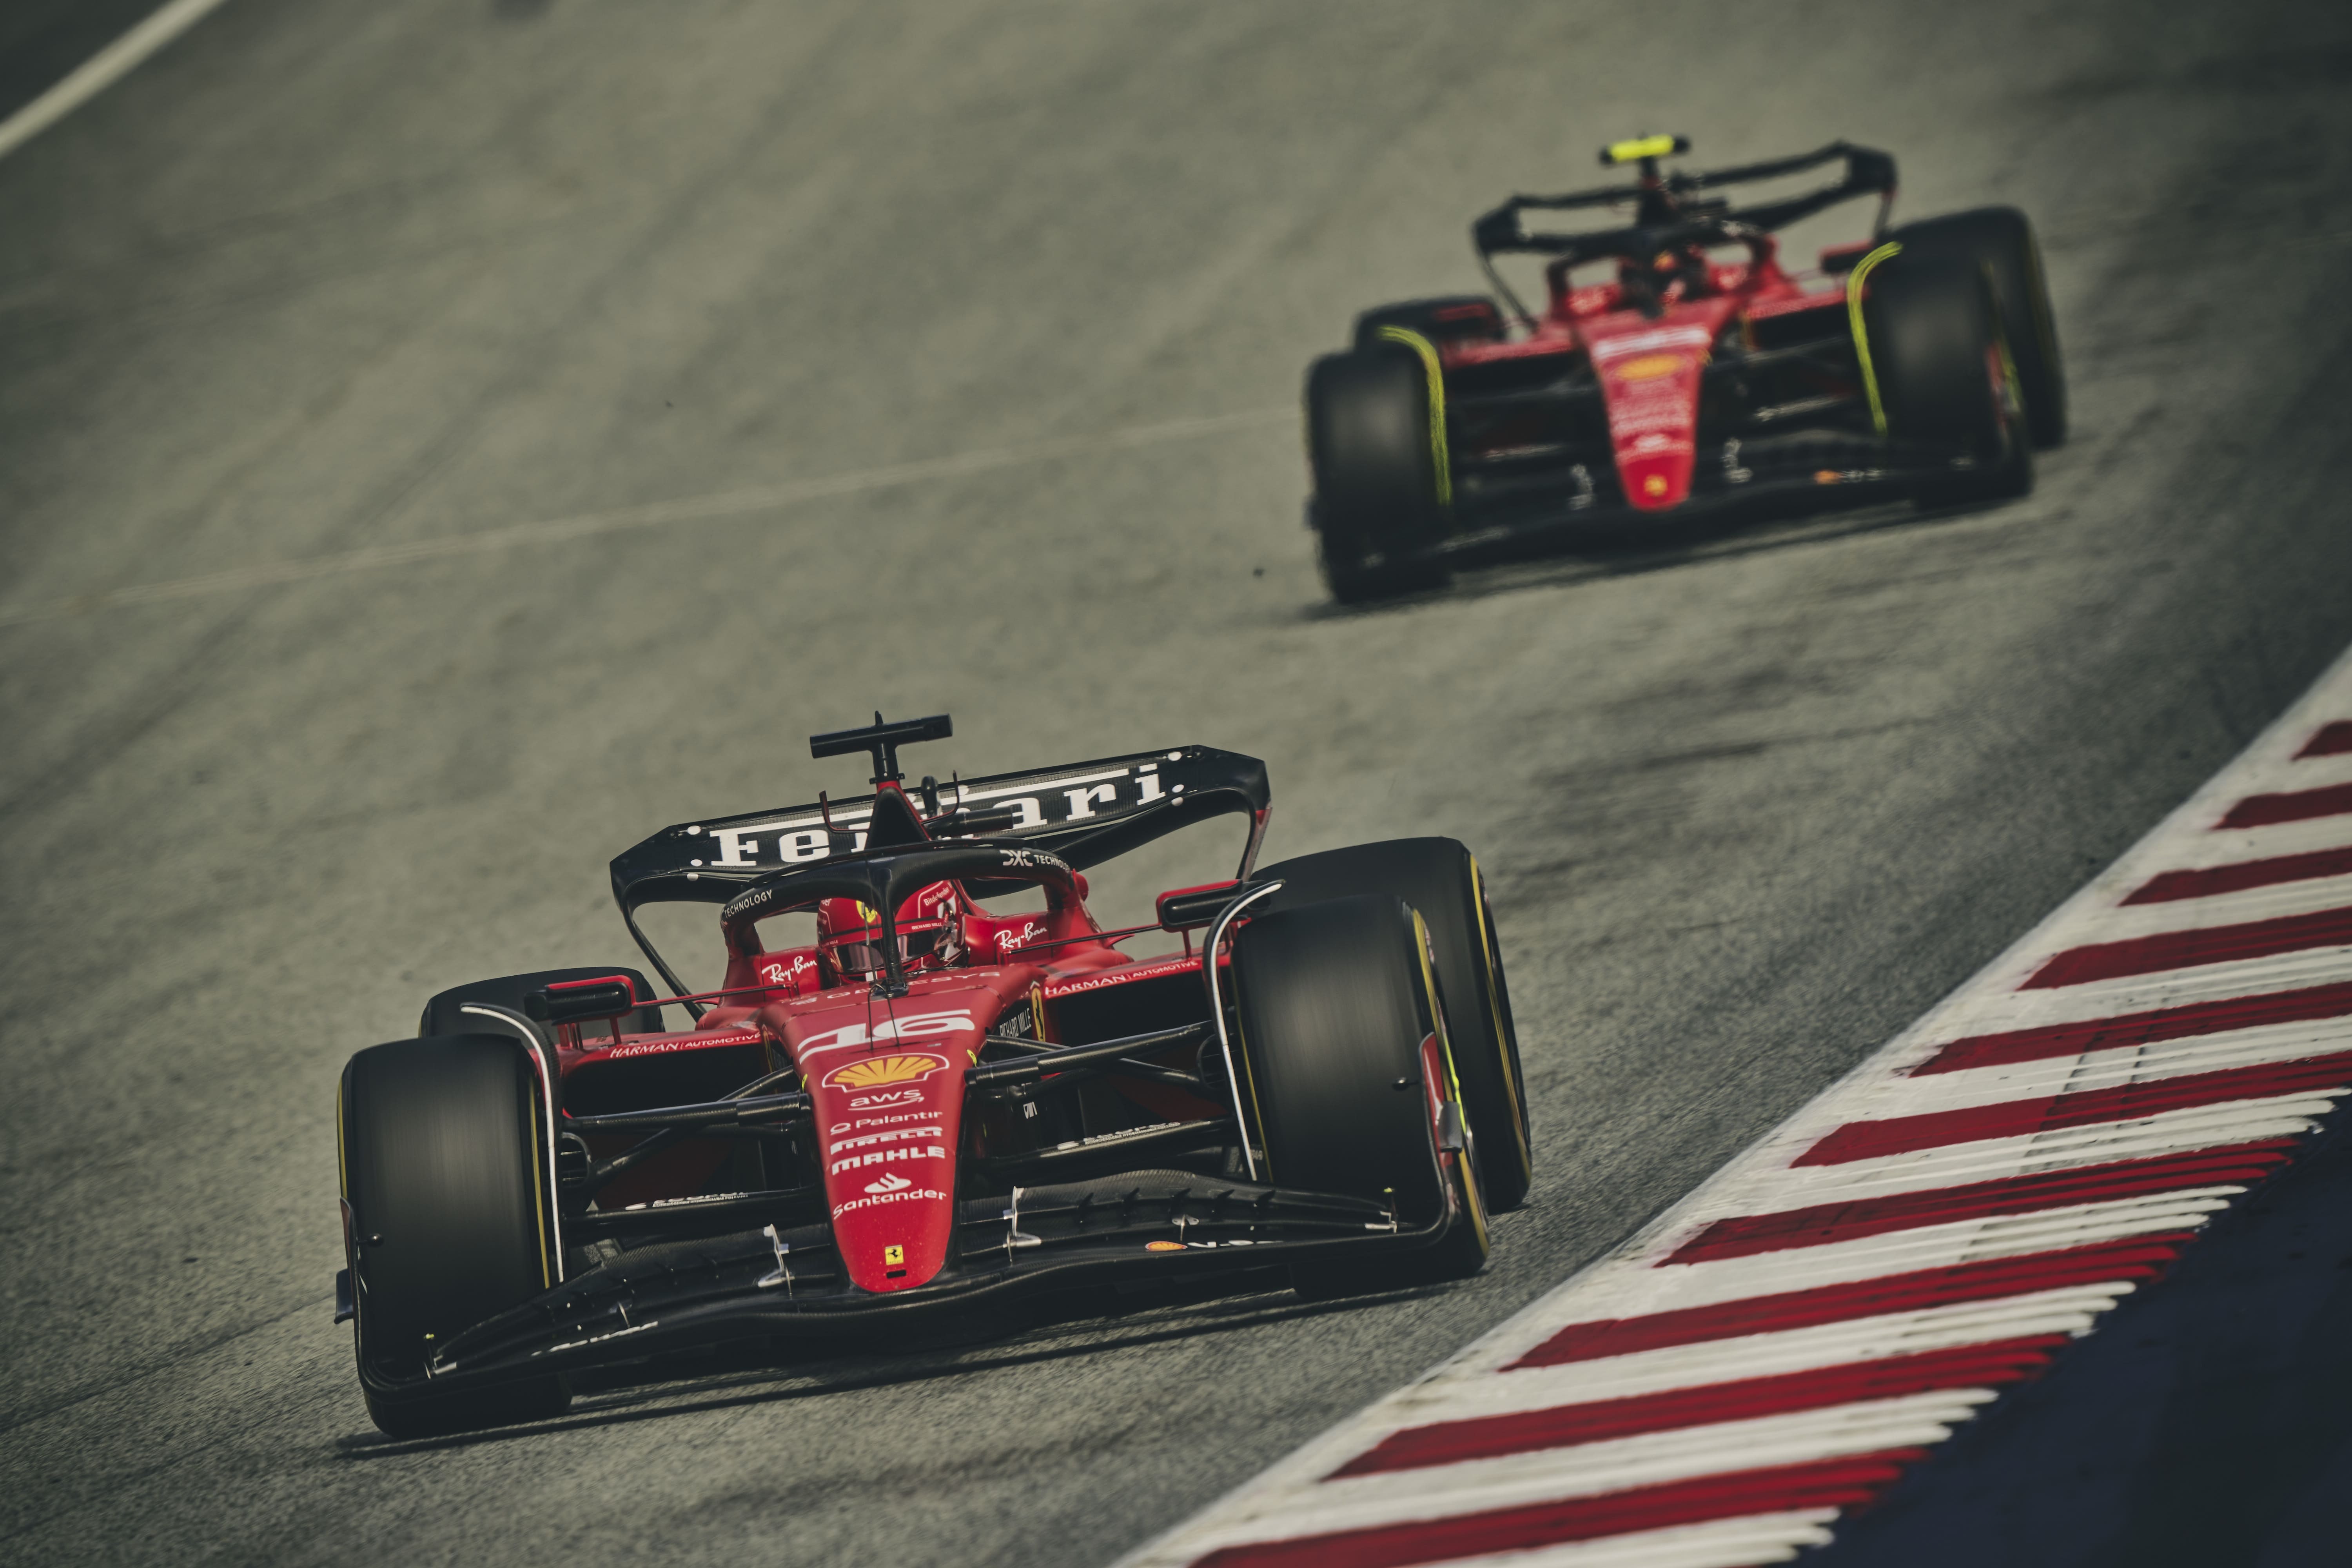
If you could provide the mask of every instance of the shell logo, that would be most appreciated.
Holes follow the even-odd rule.
[[[1678,373],[1686,363],[1682,356],[1663,353],[1640,356],[1615,367],[1613,373],[1619,381],[1638,382],[1657,379]]]
[[[866,1089],[919,1081],[949,1065],[943,1057],[924,1053],[920,1054],[898,1054],[856,1060],[832,1070],[821,1081],[824,1087],[844,1089]]]
[[[1668,489],[1668,481],[1662,476],[1654,474],[1647,477],[1643,482],[1643,491],[1645,495],[1652,497],[1663,496]]]

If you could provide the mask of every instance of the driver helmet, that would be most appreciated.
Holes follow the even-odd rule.
[[[952,882],[942,881],[928,885],[901,903],[895,923],[902,966],[910,973],[953,964],[961,954],[961,907]],[[855,899],[832,898],[820,900],[817,912],[819,950],[843,979],[866,979],[884,970],[884,931],[878,910]]]
[[[1704,246],[1690,244],[1659,250],[1646,261],[1631,258],[1621,259],[1618,271],[1620,286],[1632,297],[1664,300],[1676,282],[1683,284],[1681,298],[1695,298],[1712,293],[1712,275]]]

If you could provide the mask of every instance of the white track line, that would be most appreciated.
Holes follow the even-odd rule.
[[[2342,950],[2325,951],[2241,964],[2215,965],[2100,985],[1985,996],[1940,1018],[1934,1044],[2016,1029],[2067,1023],[2089,1023],[2138,1013],[2352,981]],[[1921,1051],[1922,1059],[1934,1054],[1933,1047]],[[2185,904],[2183,920],[2195,918]]]
[[[2327,817],[2249,828],[2216,829],[2186,838],[2178,845],[2179,858],[2162,869],[2197,869],[2336,847],[2344,842],[2342,826]],[[2319,773],[2324,762],[2342,764],[2352,759],[2310,759],[2297,765],[2313,769],[2312,786],[2352,781],[2352,768],[2340,768],[2332,778]]]
[[[1832,1537],[1822,1526],[1836,1517],[1834,1510],[1815,1510],[1767,1516],[1755,1516],[1630,1534],[1522,1552],[1512,1552],[1457,1560],[1458,1568],[1705,1568],[1707,1564],[1778,1563],[1792,1560],[1799,1546],[1826,1544]]]
[[[124,76],[219,6],[224,0],[172,0],[0,123],[0,157],[5,157]]]
[[[1597,1284],[1588,1308],[1609,1302],[1594,1318],[1642,1315],[1870,1280],[1891,1275],[2030,1256],[2149,1235],[2197,1229],[2245,1189],[2240,1185],[2218,1185],[2018,1215],[1959,1220],[1825,1245],[1690,1264],[1668,1265],[1647,1259],[1639,1275],[1625,1269],[1622,1292],[1603,1296]],[[1685,1228],[1657,1247],[1659,1258],[1725,1210],[1696,1207],[1679,1216]]]
[[[1963,1081],[1947,1088],[1938,1080],[1947,1075],[1888,1079],[1856,1108],[1867,1119],[1889,1119],[2025,1098],[2155,1083],[2167,1079],[2234,1068],[2277,1065],[2352,1050],[2352,1015],[2338,1018],[2302,1021],[2167,1040],[2149,1045],[2112,1047],[2078,1055],[2005,1064],[1948,1076]]]
[[[2219,826],[2242,801],[2352,784],[2352,756],[2297,757],[2324,722],[2352,719],[2352,655],[2346,656],[2286,716],[2124,858],[1926,1016],[1620,1247],[1454,1356],[1122,1561],[1122,1568],[1340,1568],[1357,1563],[1713,1568],[1780,1561],[1828,1538],[1835,1509],[1892,1479],[1890,1454],[1931,1447],[1999,1392],[1996,1385],[1900,1393],[1901,1377],[2000,1380],[1979,1365],[2031,1366],[2055,1336],[2079,1337],[2292,1148],[2242,1152],[2239,1146],[2302,1138],[2352,1089],[2326,1063],[2284,1084],[2260,1070],[2221,1087],[2240,1096],[2074,1125],[2039,1128],[2050,1100],[2235,1068],[2271,1069],[2352,1049],[2352,1016],[2294,1019],[2274,994],[2352,982],[2352,944],[2289,951],[2256,922],[2352,910],[2352,881],[2338,876],[2152,904],[2125,901],[2157,874],[2352,847],[2352,813],[2244,829]],[[2196,1016],[2206,1031],[2135,1046],[2131,1028],[2056,1037],[2065,1053],[1923,1072],[1950,1041],[2223,1002],[2243,1005]],[[1884,1147],[1890,1120],[1963,1112],[1910,1131],[1951,1141],[1831,1164],[1794,1163],[1833,1131],[1843,1150]],[[2032,986],[2061,954],[2074,975],[2093,961],[2174,963],[2170,970]],[[2226,963],[2196,963],[2220,938],[2189,934],[2231,929]],[[1932,1351],[1960,1356],[1929,1370],[1889,1363]],[[1341,1478],[1333,1473],[1392,1437],[1371,1468]],[[1632,1414],[1572,1408],[1647,1397]],[[1962,1352],[2000,1345],[1990,1364]]]
[[[1381,1406],[1389,1421],[1378,1435],[1426,1424],[1645,1395],[1706,1384],[1778,1375],[2041,1335],[2081,1336],[2100,1314],[2135,1288],[2128,1281],[1901,1313],[1513,1372],[1511,1375],[1417,1384]]]
[[[2180,930],[2186,911],[2194,906],[2193,918],[2201,925],[2240,924],[2352,906],[2352,873],[2330,878],[2297,879],[2191,900],[2177,900],[2129,905],[2116,910],[2102,928],[2101,940],[2111,942]],[[2345,830],[2339,823],[2333,830],[2340,838]],[[2234,857],[2221,864],[2238,863]],[[2246,858],[2268,858],[2266,853]]]
[[[1327,1481],[1301,1499],[1270,1498],[1255,1510],[1244,1506],[1227,1513],[1205,1544],[1277,1540],[1465,1514],[1679,1481],[1723,1471],[1730,1455],[1740,1468],[1801,1464],[1940,1441],[1993,1396],[1986,1391],[1960,1389],[1582,1444],[1573,1467],[1561,1466],[1558,1450]]]
[[[0,627],[221,594],[253,590],[443,560],[747,515],[815,500],[1074,458],[1217,436],[1296,420],[1296,409],[1286,407],[1251,410],[953,455],[699,497],[683,498],[304,559],[252,564],[188,577],[0,608]]]

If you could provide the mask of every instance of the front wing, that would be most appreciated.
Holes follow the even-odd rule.
[[[385,1398],[568,1372],[756,1336],[835,1336],[953,1314],[979,1303],[1014,1300],[1082,1284],[1159,1279],[1286,1263],[1303,1258],[1410,1251],[1433,1246],[1468,1218],[1452,1207],[1423,1226],[1401,1223],[1391,1208],[1361,1197],[1298,1192],[1181,1172],[1160,1170],[1016,1191],[1013,1197],[966,1200],[960,1205],[958,1258],[933,1281],[908,1290],[869,1294],[846,1283],[826,1225],[759,1230],[635,1248],[446,1341],[421,1376],[393,1380],[362,1362],[362,1381]]]
[[[1723,443],[1703,453],[1698,481],[1686,500],[1670,509],[1641,510],[1566,475],[1551,472],[1490,485],[1481,493],[1456,497],[1454,531],[1413,552],[1463,566],[1496,562],[1567,540],[1650,538],[1678,524],[1731,521],[1744,513],[1775,509],[1829,510],[1897,499],[1967,470],[1975,459],[1942,448],[1823,433],[1803,443]]]

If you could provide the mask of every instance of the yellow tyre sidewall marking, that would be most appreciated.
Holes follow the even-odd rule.
[[[1489,1005],[1503,1081],[1511,1098],[1511,1128],[1522,1171],[1531,1176],[1531,1152],[1520,1110],[1525,1102],[1525,1091],[1512,1058],[1509,1031],[1502,1013],[1502,988],[1496,982],[1496,939],[1489,927],[1482,872],[1475,857],[1470,858],[1474,910],[1486,972]]]
[[[1883,437],[1888,434],[1888,426],[1868,342],[1863,306],[1864,282],[1871,272],[1886,260],[1899,254],[1904,247],[1898,242],[1890,242],[1876,248],[1864,257],[1847,277],[1846,291],[1851,330],[1875,432]]]
[[[1444,394],[1442,363],[1436,346],[1426,337],[1409,329],[1394,325],[1380,328],[1381,338],[1411,347],[1423,361],[1427,383],[1430,434],[1435,496],[1440,509],[1451,509],[1450,458],[1447,440]]]

